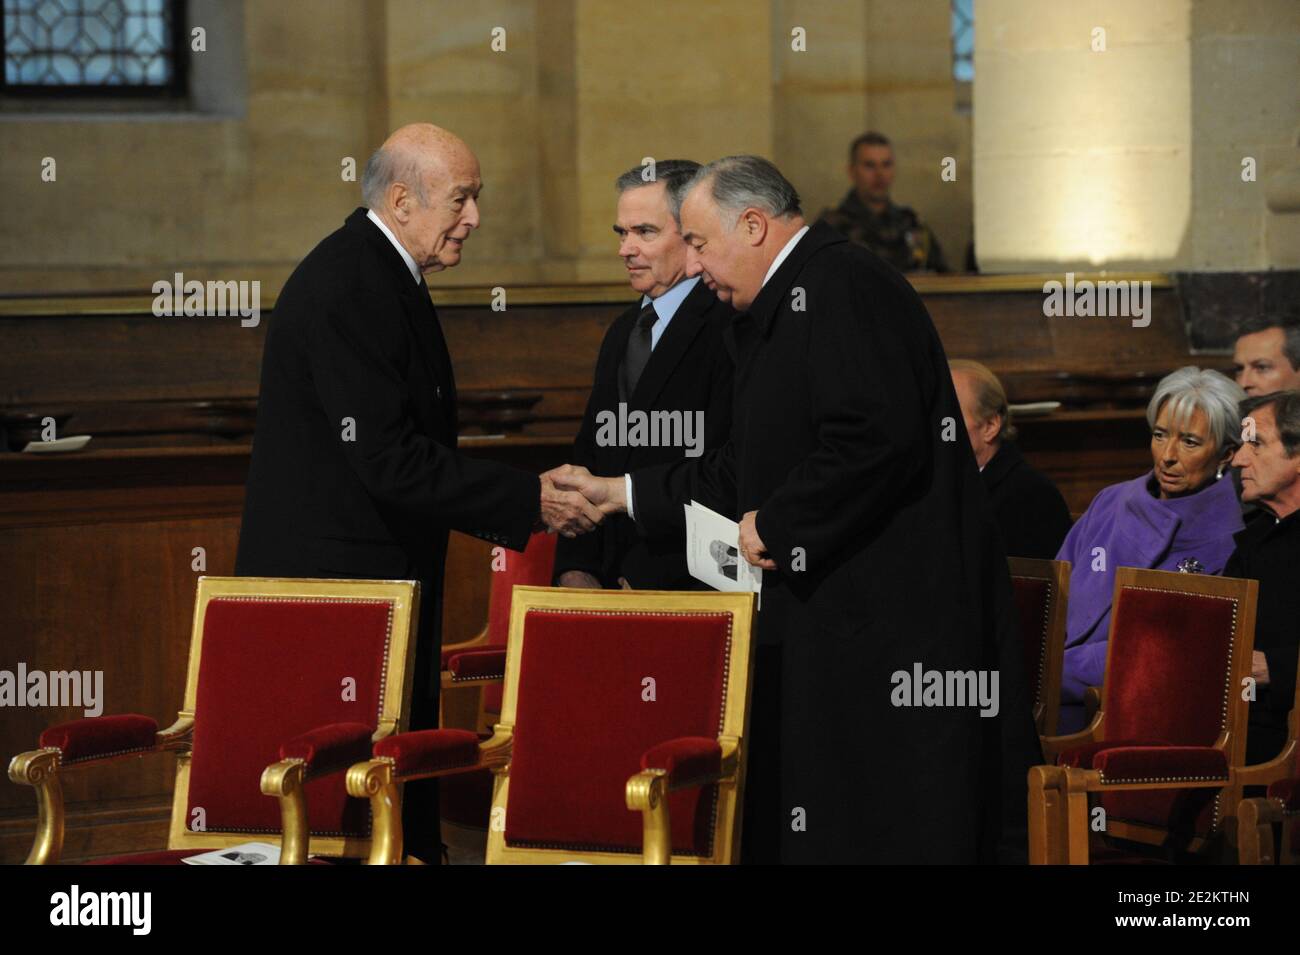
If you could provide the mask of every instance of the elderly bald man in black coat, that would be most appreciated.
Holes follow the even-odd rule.
[[[1009,577],[968,441],[940,341],[922,302],[899,272],[823,224],[805,226],[795,189],[768,160],[736,155],[701,168],[680,210],[690,274],[697,274],[739,313],[726,334],[737,364],[730,442],[705,457],[632,473],[630,502],[624,478],[596,479],[575,468],[555,474],[557,485],[577,488],[606,511],[629,510],[642,534],[682,534],[684,503],[693,499],[739,521],[743,556],[765,569],[748,749],[743,859],[758,862],[968,863],[1020,855],[1028,766],[1040,759],[1015,641]]]
[[[414,579],[422,584],[409,728],[437,728],[443,571],[450,529],[456,529],[522,552],[535,526],[571,534],[593,528],[602,515],[578,494],[557,490],[548,477],[458,453],[457,395],[451,360],[423,273],[454,267],[479,220],[477,198],[482,184],[475,154],[457,136],[430,124],[416,123],[398,129],[368,161],[361,187],[368,207],[357,209],[299,263],[279,296],[265,342],[255,435],[236,565],[240,576]],[[407,784],[403,812],[407,853],[435,862],[440,846],[436,779]]]

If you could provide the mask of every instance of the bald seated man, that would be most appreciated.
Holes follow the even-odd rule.
[[[421,584],[410,728],[437,728],[443,576],[449,531],[453,529],[522,552],[535,528],[571,535],[593,529],[603,516],[578,493],[557,490],[549,477],[457,452],[457,402],[452,363],[423,274],[455,267],[480,220],[477,200],[483,185],[476,156],[460,138],[432,124],[420,123],[401,127],[369,158],[361,182],[363,204],[310,252],[289,277],[276,303],[264,348],[257,421],[236,565],[238,575],[275,577],[413,579]],[[421,860],[438,861],[440,850],[436,780],[406,785],[403,821],[406,850]]]

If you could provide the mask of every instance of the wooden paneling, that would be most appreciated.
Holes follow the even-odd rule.
[[[0,668],[103,670],[106,712],[139,712],[170,724],[183,690],[195,581],[192,548],[205,547],[208,574],[229,574],[233,568],[265,328],[241,329],[237,319],[151,317],[147,299],[127,301],[0,301],[0,410],[14,428],[30,427],[32,416],[56,414],[63,432],[96,434],[90,450],[63,456],[0,455]],[[951,357],[982,359],[1005,377],[1013,401],[1060,399],[1067,408],[1048,417],[1022,420],[1020,444],[1028,459],[1055,479],[1077,515],[1101,487],[1139,474],[1151,465],[1142,407],[1156,379],[1191,358],[1173,291],[1157,277],[1152,326],[1136,330],[1124,319],[1044,319],[1040,277],[988,279],[934,277],[917,281]],[[564,461],[585,403],[600,337],[630,297],[619,286],[512,292],[507,312],[490,311],[486,289],[436,293],[472,431],[511,434],[462,438],[462,450],[541,471]],[[69,780],[68,859],[163,846],[173,770],[171,757],[121,763]],[[453,534],[444,593],[444,640],[464,640],[480,630],[486,615],[490,550],[486,543]],[[28,850],[35,812],[30,789],[0,785],[0,862],[20,861]],[[11,710],[0,724],[0,756],[33,748],[43,727],[82,713],[46,708]]]

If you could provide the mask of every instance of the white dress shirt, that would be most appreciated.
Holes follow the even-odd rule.
[[[381,219],[373,210],[367,210],[367,216],[383,233],[399,253],[410,271],[416,284],[420,283],[422,279],[421,272],[414,259],[398,240]]]
[[[776,257],[771,264],[764,278],[762,285],[765,286],[780,266],[789,255],[800,240],[809,230],[809,226],[805,225],[793,235]]]

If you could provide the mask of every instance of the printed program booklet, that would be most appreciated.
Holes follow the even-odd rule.
[[[739,552],[739,525],[708,508],[693,501],[684,506],[686,527],[686,552],[689,570],[692,576],[719,591],[753,592],[761,595],[762,583],[762,569],[749,564]]]
[[[280,858],[280,847],[271,844],[256,842],[249,842],[185,858],[181,861],[190,865],[278,865]]]

